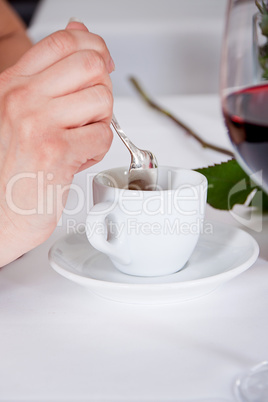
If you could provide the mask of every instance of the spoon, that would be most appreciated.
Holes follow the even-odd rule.
[[[156,158],[152,152],[146,150],[142,150],[137,147],[131,142],[122,129],[119,124],[116,118],[113,113],[111,124],[121,139],[128,149],[131,155],[131,162],[129,170],[128,179],[128,188],[134,190],[153,190],[156,188],[157,180],[157,170],[158,164]]]

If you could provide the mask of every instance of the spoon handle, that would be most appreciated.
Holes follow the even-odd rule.
[[[126,135],[120,126],[114,114],[113,114],[112,118],[111,123],[113,127],[123,142],[129,150],[131,154],[136,153],[138,149],[131,141]]]

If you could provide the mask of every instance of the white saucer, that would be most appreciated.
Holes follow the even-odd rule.
[[[187,264],[181,271],[171,275],[151,278],[131,276],[121,273],[113,266],[108,257],[93,248],[89,243],[85,235],[73,233],[57,241],[49,251],[49,261],[53,269],[63,276],[85,287],[96,294],[104,298],[120,302],[140,304],[148,304],[171,303],[185,301],[208,294],[227,281],[235,277],[247,269],[256,261],[259,251],[258,243],[247,233],[234,227],[213,223],[213,234],[202,234],[194,252]]]

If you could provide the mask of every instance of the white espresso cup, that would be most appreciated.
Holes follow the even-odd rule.
[[[203,175],[195,171],[182,169],[174,167],[158,167],[158,187],[153,191],[128,190],[128,168],[121,167],[104,171],[96,175],[93,180],[93,197],[94,205],[88,215],[86,223],[86,231],[88,239],[92,246],[108,256],[116,268],[126,274],[141,276],[160,276],[174,273],[183,268],[189,259],[197,243],[203,225],[207,191],[207,180]]]

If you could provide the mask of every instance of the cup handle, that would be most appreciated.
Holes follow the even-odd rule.
[[[129,253],[125,243],[122,239],[114,238],[112,242],[108,241],[106,237],[107,229],[107,224],[106,219],[109,214],[115,215],[115,214],[121,213],[114,208],[114,203],[110,202],[102,202],[93,206],[90,211],[87,217],[86,224],[86,231],[87,237],[92,246],[101,252],[107,255],[111,258],[124,265],[128,265],[131,262]],[[101,227],[104,230],[100,230]]]

